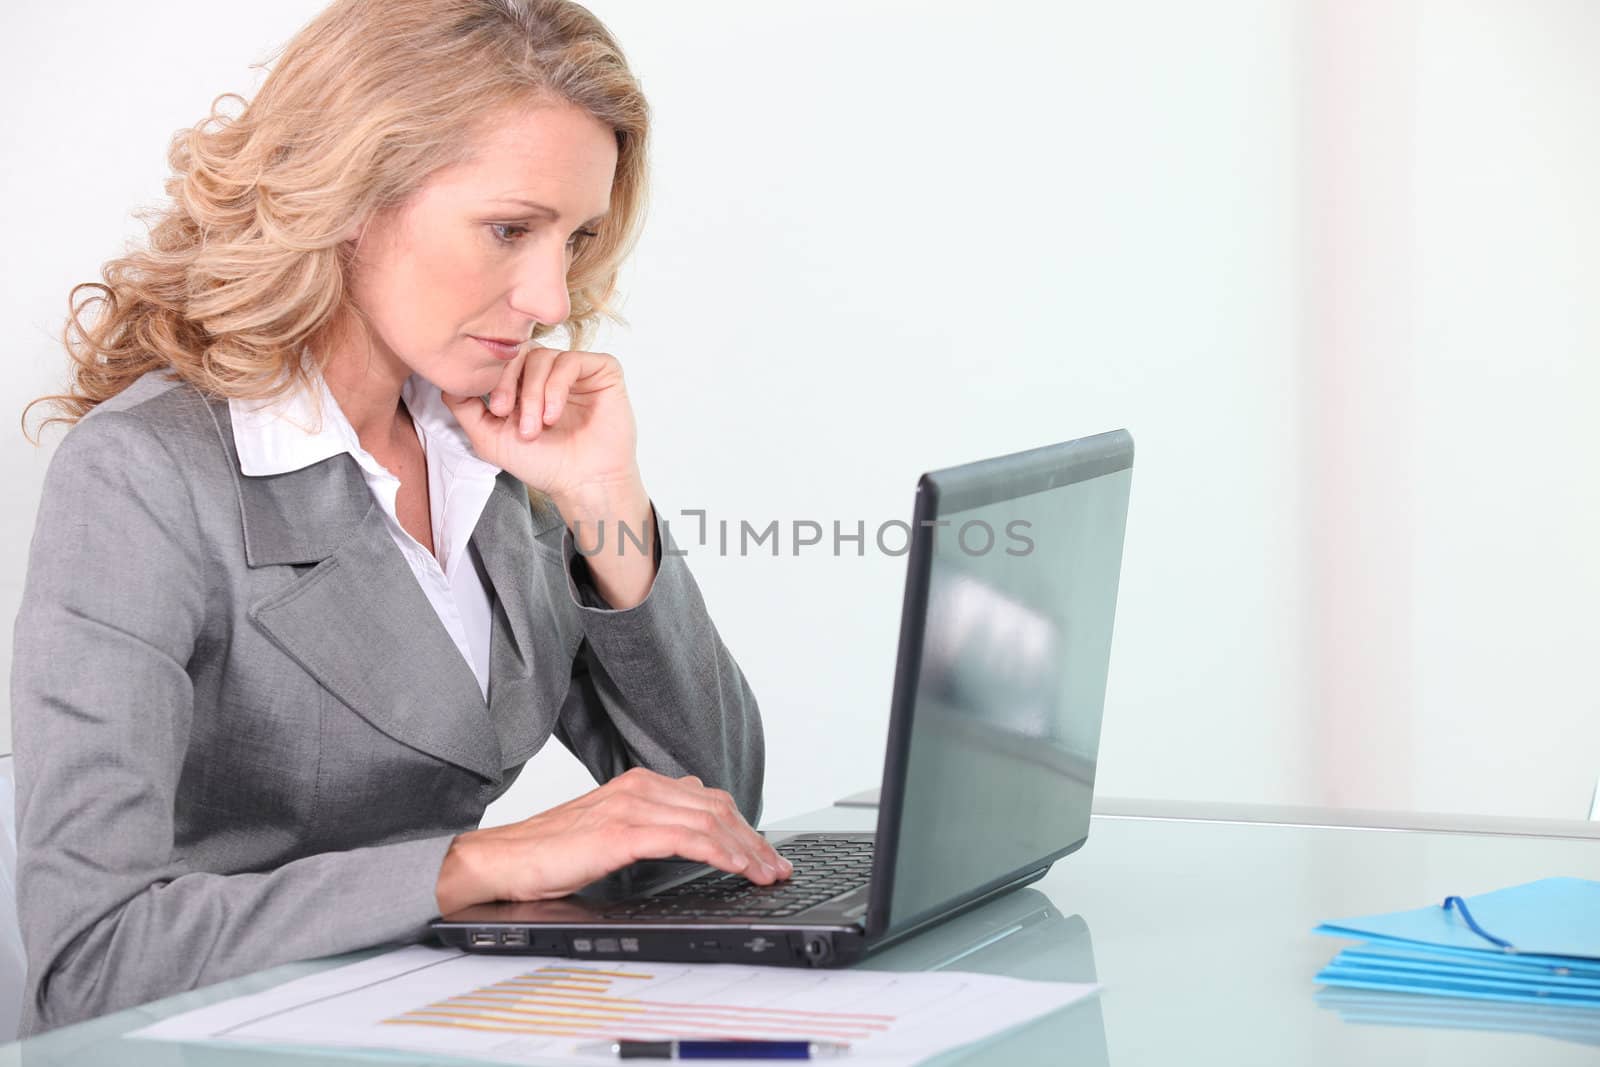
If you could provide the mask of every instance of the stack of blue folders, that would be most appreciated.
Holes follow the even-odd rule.
[[[1314,928],[1316,933],[1365,940],[1364,944],[1344,949],[1315,978],[1328,985],[1453,997],[1588,1007],[1600,1012],[1600,883],[1576,878],[1551,878],[1464,898],[1452,896],[1437,906],[1333,921]]]

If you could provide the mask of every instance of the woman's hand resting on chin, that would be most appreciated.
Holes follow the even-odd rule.
[[[530,345],[509,361],[485,408],[480,398],[443,393],[442,398],[465,431],[477,457],[508,472],[558,502],[575,499],[591,487],[618,486],[638,479],[635,422],[619,361],[611,355],[581,351],[564,351]]]
[[[633,607],[645,599],[655,576],[653,510],[636,462],[636,425],[618,361],[612,355],[531,346],[509,361],[487,409],[480,398],[442,394],[478,457],[514,475],[525,484],[548,495],[572,530],[574,543],[586,557],[597,588],[612,609]]]

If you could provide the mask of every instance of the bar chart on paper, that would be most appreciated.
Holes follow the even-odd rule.
[[[650,1040],[702,1037],[732,1038],[862,1040],[888,1031],[897,1018],[891,1013],[832,1010],[810,1010],[753,1003],[733,978],[693,971],[685,965],[637,966],[625,969],[549,964],[383,1020],[383,1025],[409,1025],[569,1037],[583,1036]],[[817,991],[828,982],[822,975]]]
[[[284,1046],[361,1047],[494,1062],[595,1064],[579,1047],[601,1039],[737,1038],[822,1040],[847,1043],[852,1061],[907,1065],[1055,1011],[1094,993],[1095,985],[1044,982],[950,971],[909,972],[758,967],[730,964],[575,961],[551,957],[476,955],[438,946],[413,945],[166,1019],[131,1035],[147,1039]]]

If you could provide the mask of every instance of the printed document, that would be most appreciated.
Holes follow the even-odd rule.
[[[162,1020],[128,1036],[161,1040],[378,1050],[514,1064],[603,1064],[607,1059],[576,1051],[580,1045],[612,1039],[725,1038],[809,1039],[848,1043],[848,1062],[906,1066],[1059,1010],[1096,992],[1097,985],[1045,982],[952,971],[914,972],[759,967],[736,964],[574,960],[551,957],[476,954],[420,943]]]

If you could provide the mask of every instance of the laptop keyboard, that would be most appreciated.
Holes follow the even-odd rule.
[[[793,873],[786,879],[765,887],[748,881],[743,875],[716,871],[604,913],[605,918],[778,918],[790,916],[860,888],[869,882],[873,853],[873,838],[869,835],[814,834],[796,836],[776,846],[776,850],[793,864]]]

